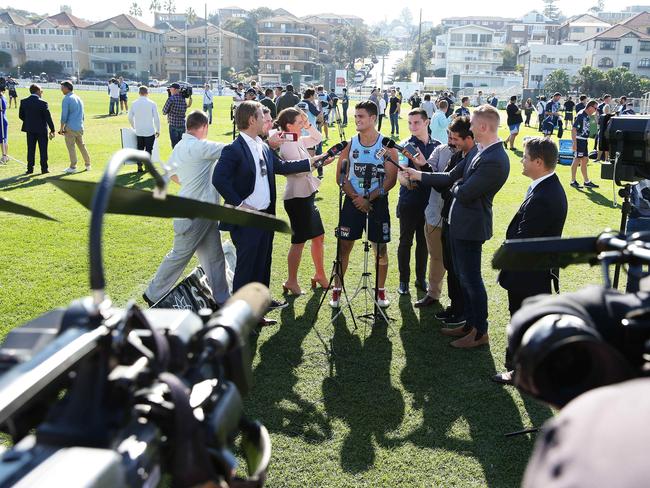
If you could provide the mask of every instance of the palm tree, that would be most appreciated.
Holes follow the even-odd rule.
[[[131,5],[129,10],[129,14],[135,17],[141,17],[142,15],[142,10],[141,8],[135,0]]]
[[[168,13],[174,13],[176,10],[176,8],[174,0],[165,0],[164,3],[164,10]]]
[[[150,6],[149,7],[149,11],[150,13],[159,12],[161,9],[161,5],[160,0],[151,0]]]

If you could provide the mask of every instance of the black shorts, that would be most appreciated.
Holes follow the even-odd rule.
[[[15,89],[9,89],[8,93],[10,98],[17,98],[17,93]]]
[[[386,243],[390,242],[390,217],[388,205],[388,197],[384,196],[376,199],[372,202],[372,209],[368,215],[368,237],[369,241],[377,243]],[[364,230],[366,214],[357,209],[354,205],[351,199],[346,196],[344,202],[341,217],[341,222],[339,230],[339,235],[340,239],[353,241],[361,238]]]
[[[119,100],[122,101],[126,101],[124,102],[128,101],[128,95],[126,94],[120,94],[119,96]]]
[[[588,141],[585,139],[576,139],[576,148],[575,157],[578,158],[582,158],[587,157],[589,156],[588,149]]]
[[[573,116],[573,112],[565,112],[565,119],[564,117],[565,122],[568,122],[573,121],[574,117]]]

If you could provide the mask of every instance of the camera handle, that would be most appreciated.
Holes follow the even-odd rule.
[[[632,184],[627,183],[619,191],[619,195],[623,200],[621,207],[621,218],[619,230],[621,235],[625,235],[625,233],[628,217],[631,209],[630,196]],[[617,289],[619,282],[621,268],[621,264],[620,262],[615,265],[614,277],[610,287]],[[606,273],[606,286],[609,287],[610,283],[608,273]],[[610,264],[603,260],[604,266]]]

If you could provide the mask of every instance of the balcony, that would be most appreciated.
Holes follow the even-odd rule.
[[[263,41],[265,42],[260,42],[259,49],[270,48],[298,49],[302,49],[316,51],[316,48],[311,46],[306,46],[303,44],[294,43],[278,42],[271,42]]]
[[[274,61],[287,61],[305,63],[310,63],[317,64],[315,57],[306,58],[302,57],[289,56],[283,55],[273,55],[275,56],[260,55],[259,62]]]
[[[483,58],[472,56],[449,56],[447,58],[449,62],[470,62],[485,63],[501,65],[503,63],[503,59],[491,59]]]
[[[450,47],[481,48],[487,48],[500,49],[502,48],[495,43],[491,42],[492,43],[472,42],[458,42],[452,41],[447,45]]]
[[[270,34],[281,35],[285,34],[294,35],[301,35],[316,38],[316,36],[313,32],[300,29],[291,28],[271,27],[258,27],[258,34]]]

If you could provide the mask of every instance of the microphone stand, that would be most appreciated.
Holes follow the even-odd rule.
[[[339,188],[338,207],[338,223],[335,232],[335,237],[337,241],[336,248],[336,255],[334,260],[327,290],[323,293],[313,318],[312,322],[312,326],[323,345],[326,351],[329,355],[333,355],[333,342],[331,337],[329,341],[330,345],[328,346],[317,329],[316,324],[319,312],[328,295],[329,291],[333,289],[333,285],[337,276],[341,287],[342,295],[346,300],[354,326],[354,330],[357,330],[356,320],[346,290],[342,269],[342,265],[340,253],[341,251],[340,238],[339,240],[344,193],[343,188],[349,162],[345,165],[342,161],[341,170],[337,183]],[[342,312],[340,309],[332,318],[330,321],[331,325]]]

